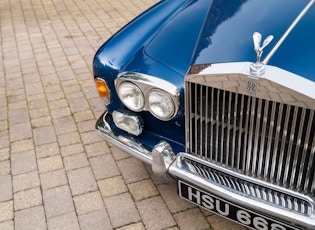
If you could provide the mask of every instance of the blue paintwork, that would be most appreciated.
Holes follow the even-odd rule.
[[[185,151],[184,85],[184,77],[191,63],[196,64],[244,61],[256,61],[255,53],[253,47],[252,34],[257,31],[265,37],[271,33],[275,36],[274,41],[264,51],[265,55],[281,36],[308,1],[304,0],[209,0],[164,0],[137,18],[108,40],[97,52],[93,63],[94,77],[101,77],[105,79],[111,91],[111,102],[108,106],[108,111],[127,111],[119,99],[114,89],[114,81],[119,73],[127,71],[134,71],[165,79],[177,86],[181,92],[181,103],[178,115],[170,121],[165,122],[157,120],[148,112],[138,113],[144,119],[144,132],[138,137],[133,137],[145,145],[152,147],[159,141],[163,139],[168,141],[176,152]],[[310,33],[314,34],[315,7],[313,7],[271,60],[269,64],[277,66],[301,75],[315,81],[315,68],[313,55],[315,51],[315,43]]]
[[[178,115],[170,121],[165,122],[157,120],[148,112],[141,112],[140,114],[144,121],[144,132],[138,137],[133,137],[151,148],[158,142],[163,139],[169,141],[176,152],[185,151],[184,100],[184,77],[189,67],[196,42],[210,6],[211,1],[207,0],[167,0],[161,2],[129,24],[115,35],[102,46],[95,55],[93,67],[95,77],[101,77],[105,79],[111,91],[111,98],[112,102],[108,107],[108,111],[112,112],[113,110],[123,111],[127,110],[120,101],[114,90],[114,81],[119,73],[126,71],[131,71],[138,72],[166,79],[178,87],[181,92],[181,103]],[[170,45],[172,41],[177,42],[175,46]],[[157,53],[156,51],[162,51],[162,53]],[[179,22],[182,26],[177,26]],[[194,16],[198,13],[198,17]]]
[[[184,76],[191,61],[192,53],[196,45],[196,41],[199,37],[201,26],[204,21],[212,2],[211,0],[202,0],[194,1],[190,1],[181,12],[173,16],[172,20],[166,23],[165,27],[163,28],[149,44],[146,48],[146,53],[152,57],[158,60],[162,63],[179,72]]]
[[[262,0],[249,1],[245,0],[227,0],[225,1],[214,1],[203,32],[199,42],[193,62],[195,64],[233,62],[248,61],[252,62],[256,60],[256,55],[253,48],[252,34],[257,31],[261,33],[265,39],[270,33],[275,37],[271,44],[264,49],[263,59],[310,0],[274,0],[270,1]],[[268,64],[276,66],[297,74],[308,79],[315,81],[315,60],[314,56],[315,50],[315,44],[314,40],[315,32],[315,6],[313,6],[284,42],[272,58]]]

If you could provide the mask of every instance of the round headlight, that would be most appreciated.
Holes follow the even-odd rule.
[[[159,119],[163,120],[167,120],[171,118],[173,115],[175,111],[175,106],[170,96],[165,92],[161,90],[157,89],[154,89],[149,92],[148,97],[149,109],[152,114]]]
[[[125,106],[134,111],[140,111],[143,109],[145,100],[142,92],[139,87],[132,83],[128,82],[124,82],[120,84],[117,92],[120,99],[122,101]]]

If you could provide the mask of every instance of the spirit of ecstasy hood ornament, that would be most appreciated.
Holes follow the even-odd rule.
[[[254,48],[256,52],[257,56],[257,58],[256,63],[251,64],[250,69],[250,74],[256,76],[262,76],[265,72],[265,64],[261,62],[261,58],[263,51],[263,50],[273,39],[274,38],[273,35],[269,35],[263,42],[262,47],[261,44],[262,36],[260,33],[256,32],[253,35]]]

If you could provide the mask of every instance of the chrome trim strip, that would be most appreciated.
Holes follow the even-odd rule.
[[[306,6],[300,13],[289,27],[287,30],[272,49],[267,55],[263,61],[263,62],[261,63],[266,64],[268,63],[270,59],[281,45],[283,42],[288,36],[291,32],[296,26],[298,23],[304,16],[307,12],[312,6],[315,2],[315,0],[310,0],[310,1]]]

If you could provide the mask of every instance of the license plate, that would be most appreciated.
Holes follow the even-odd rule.
[[[180,197],[181,197],[202,207],[218,214],[229,219],[253,229],[264,230],[272,229],[273,230],[300,230],[300,229],[278,221],[247,209],[231,203],[223,199],[190,185],[180,180],[178,183]]]

